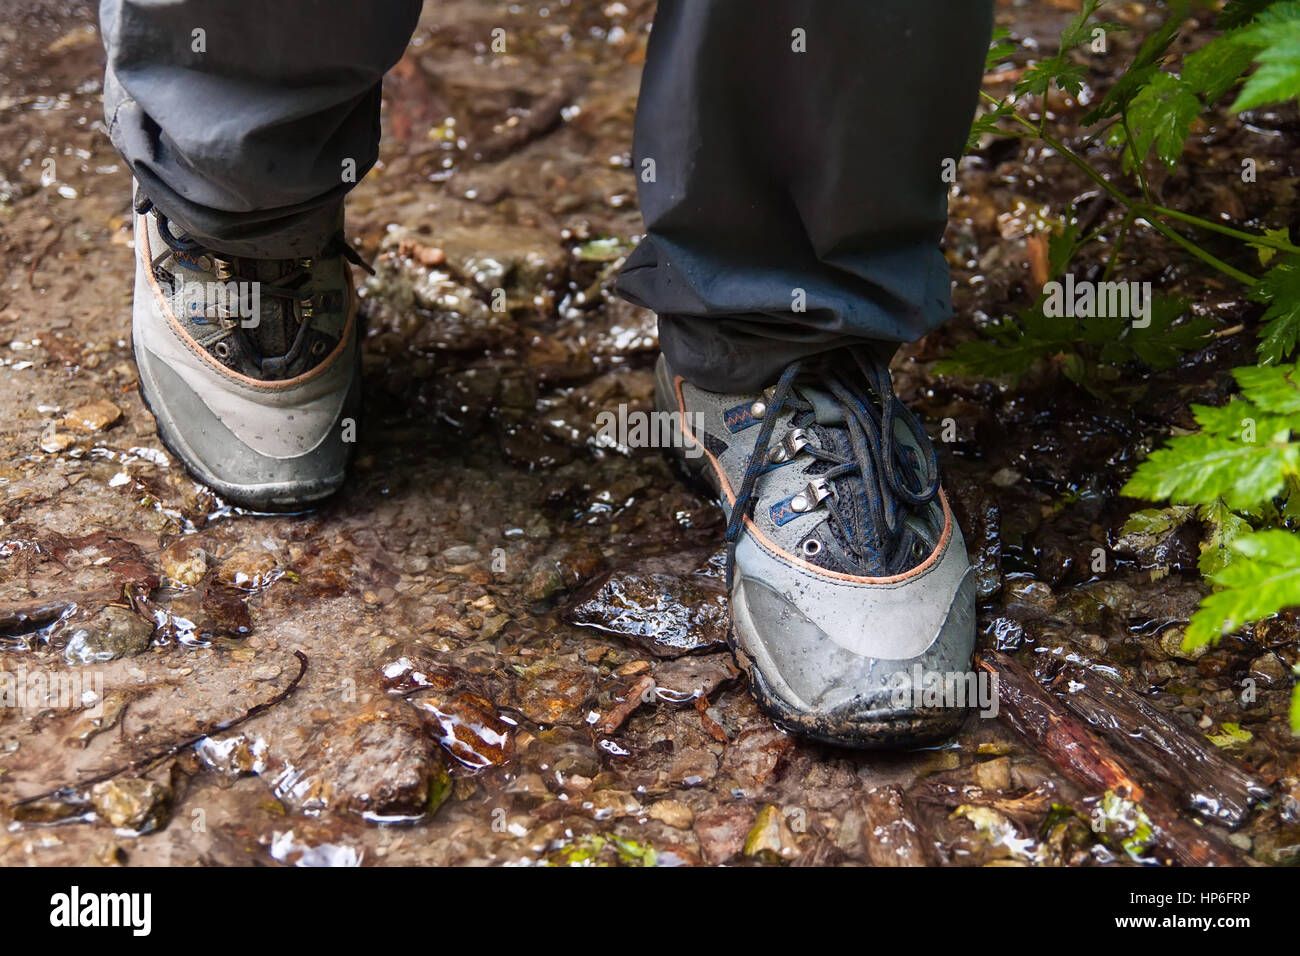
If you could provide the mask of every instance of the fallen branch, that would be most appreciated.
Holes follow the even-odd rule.
[[[197,744],[206,738],[226,731],[243,724],[282,702],[294,693],[305,675],[308,667],[308,659],[301,651],[295,650],[294,655],[299,661],[300,669],[287,686],[273,697],[256,705],[239,716],[210,724],[200,731],[175,742],[167,747],[125,764],[101,773],[75,784],[67,784],[11,803],[11,809],[53,798],[66,798],[82,790],[125,773],[138,773]]]
[[[1254,802],[1269,795],[1266,787],[1202,737],[1188,732],[1178,722],[1131,690],[1104,677],[1067,663],[1048,686],[1070,710],[1084,719],[1134,763],[1175,790],[1187,807],[1207,819],[1235,828],[1243,824]]]
[[[1043,688],[1030,672],[1008,656],[995,651],[980,652],[976,666],[997,677],[1000,714],[1034,748],[1082,788],[1099,797],[1109,792],[1140,807],[1151,829],[1148,843],[1151,854],[1164,863],[1191,866],[1236,866],[1244,863],[1235,851],[1219,838],[1180,817],[1175,807],[1154,788],[1143,784],[1115,751]]]

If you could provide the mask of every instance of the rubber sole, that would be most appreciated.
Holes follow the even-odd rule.
[[[347,469],[322,478],[258,484],[234,484],[220,479],[203,466],[201,459],[185,440],[183,430],[150,397],[150,390],[157,390],[146,360],[142,362],[133,347],[133,357],[137,372],[137,389],[143,403],[154,419],[159,438],[166,449],[179,460],[190,476],[213,491],[229,504],[248,510],[269,513],[290,513],[318,508],[339,491],[346,482]]]

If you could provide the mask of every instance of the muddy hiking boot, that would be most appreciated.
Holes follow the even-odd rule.
[[[729,640],[764,713],[794,733],[831,743],[868,748],[898,748],[935,743],[954,733],[966,714],[959,695],[939,693],[940,681],[969,673],[975,637],[974,584],[963,539],[940,487],[936,453],[921,424],[894,395],[888,367],[866,347],[791,364],[776,385],[759,394],[725,394],[698,389],[675,374],[662,356],[656,374],[656,407],[678,417],[681,439],[675,453],[683,468],[709,483],[727,515],[727,568],[732,624]]]
[[[266,260],[224,257],[179,234],[143,193],[136,192],[136,274],[133,317],[133,343],[142,397],[155,417],[161,439],[195,477],[231,503],[259,511],[292,511],[322,500],[341,487],[353,444],[360,401],[359,339],[354,289],[348,261],[364,265],[340,235],[312,259]]]

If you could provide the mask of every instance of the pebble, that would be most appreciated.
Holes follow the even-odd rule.
[[[93,433],[105,430],[119,421],[123,415],[121,409],[110,401],[100,400],[74,409],[67,414],[63,421],[64,426],[75,431]]]
[[[648,816],[663,823],[668,826],[680,829],[688,829],[694,824],[694,813],[688,806],[681,802],[673,799],[662,799],[653,804],[648,811]]]

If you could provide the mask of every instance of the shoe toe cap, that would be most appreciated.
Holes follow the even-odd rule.
[[[965,707],[942,701],[932,707],[934,681],[968,676],[975,637],[973,579],[968,573],[962,579],[937,630],[919,618],[932,633],[909,636],[926,649],[910,658],[892,659],[864,655],[845,646],[807,615],[789,595],[755,579],[740,577],[732,593],[733,620],[738,648],[749,661],[755,690],[769,714],[795,730],[819,738],[862,745],[891,745],[891,737],[917,737],[951,732],[964,716]],[[848,595],[841,615],[845,626],[869,629],[877,625],[870,616],[859,616]]]

